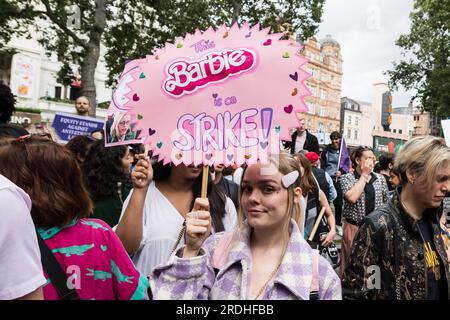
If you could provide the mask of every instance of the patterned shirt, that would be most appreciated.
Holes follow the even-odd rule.
[[[75,219],[63,228],[53,227],[48,229],[38,228],[39,233],[61,266],[68,276],[68,282],[73,285],[82,300],[135,300],[147,299],[148,280],[140,275],[131,261],[117,236],[105,222],[95,219]],[[44,286],[44,299],[49,300],[58,300],[59,297],[55,288],[44,271],[47,282]]]
[[[199,256],[192,258],[180,258],[183,248],[179,249],[177,253],[172,255],[167,264],[156,267],[150,278],[150,283],[155,299],[186,299],[215,300],[219,299],[226,300],[244,300],[249,298],[251,272],[252,268],[252,256],[249,243],[250,235],[250,227],[246,225],[242,228],[236,230],[229,248],[229,252],[225,263],[216,275],[212,265],[212,258],[216,247],[224,233],[218,233],[211,236],[205,241]],[[273,280],[269,282],[262,296],[262,300],[278,300],[292,299],[309,300],[311,288],[313,263],[312,250],[301,234],[296,223],[292,220],[291,225],[292,231],[288,246],[280,267]],[[319,299],[328,300],[334,300],[341,299],[341,286],[339,278],[331,266],[323,257],[319,256],[318,267],[319,289]]]
[[[366,199],[365,192],[363,192],[355,204],[352,203],[346,199],[345,194],[351,189],[355,186],[358,180],[353,173],[349,173],[342,176],[340,181],[342,190],[343,198],[343,217],[359,224],[363,219],[369,212],[366,212]],[[372,184],[375,191],[375,203],[374,210],[376,210],[383,205],[388,201],[388,189],[386,181],[382,175],[376,173],[372,173],[372,179],[375,179]]]

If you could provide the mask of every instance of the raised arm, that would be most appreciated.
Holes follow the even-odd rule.
[[[143,231],[143,209],[148,188],[153,178],[153,170],[148,157],[139,154],[139,159],[131,175],[133,186],[133,190],[129,197],[129,200],[124,211],[124,213],[117,227],[116,232],[128,254],[132,254],[138,250],[142,239]]]
[[[210,291],[215,279],[215,273],[212,266],[211,257],[217,241],[216,233],[205,242],[206,239],[210,233],[211,225],[208,200],[197,198],[195,202],[193,211],[186,215],[186,245],[173,254],[167,263],[159,266],[154,269],[150,277],[150,283],[154,299],[158,300],[162,299],[180,300],[204,300],[209,298]]]
[[[368,183],[370,179],[370,174],[374,166],[369,164],[374,162],[371,159],[367,159],[367,161],[362,163],[361,166],[361,176],[355,185],[346,192],[344,193],[344,197],[350,202],[354,204],[355,203],[357,202],[364,190],[366,183]]]

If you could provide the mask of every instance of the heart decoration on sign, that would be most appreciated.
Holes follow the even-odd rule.
[[[295,74],[291,74],[289,75],[292,80],[297,81],[298,79],[298,72],[293,73]]]
[[[293,107],[291,103],[290,105],[289,105],[285,107],[284,106],[284,111],[289,114],[292,113],[293,109]]]
[[[258,24],[252,27],[248,24],[229,26],[196,31],[183,37],[178,37],[142,59],[130,61],[121,76],[119,95],[115,93],[121,106],[109,111],[107,122],[111,127],[118,110],[131,114],[130,128],[149,148],[155,158],[164,164],[207,165],[220,164],[233,165],[252,164],[267,159],[268,155],[279,152],[280,141],[290,139],[292,129],[298,126],[296,114],[306,108],[304,98],[310,94],[306,84],[308,76],[306,69],[307,59],[299,53],[301,45],[290,40],[282,40],[283,34],[271,34],[269,28],[261,29]],[[260,90],[270,85],[273,90]],[[115,144],[125,144],[129,141],[120,141]]]

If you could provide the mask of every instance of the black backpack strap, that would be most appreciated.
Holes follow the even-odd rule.
[[[53,254],[40,235],[37,231],[37,237],[41,255],[41,261],[43,268],[57,291],[59,296],[61,300],[80,300],[78,294],[75,289],[69,289],[67,285],[67,274],[65,273]]]

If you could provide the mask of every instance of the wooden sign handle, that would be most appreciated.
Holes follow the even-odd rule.
[[[325,207],[322,207],[322,208],[318,217],[316,221],[312,231],[308,240],[311,241],[312,241],[318,228],[319,224],[320,223],[325,211]]]

